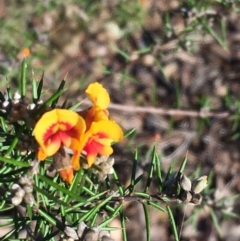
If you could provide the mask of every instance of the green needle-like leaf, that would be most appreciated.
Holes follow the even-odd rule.
[[[222,236],[222,233],[218,218],[217,217],[213,209],[210,209],[210,213],[215,227],[219,235]]]
[[[179,239],[176,225],[173,214],[171,209],[168,205],[166,206],[168,214],[170,219],[173,232],[173,233],[175,240],[175,241],[179,241]]]
[[[133,164],[131,178],[129,189],[130,193],[132,193],[134,189],[135,182],[135,178],[137,166],[138,153],[137,149],[135,153],[135,159],[134,157]]]
[[[153,207],[161,211],[166,212],[166,210],[157,204],[153,202],[149,201],[148,200],[148,204]]]
[[[66,82],[64,78],[61,82],[57,91],[57,93],[61,91],[64,91],[64,87]],[[59,99],[60,95],[52,101],[51,107],[54,108],[55,108]]]
[[[139,182],[141,181],[144,175],[143,174],[139,176],[134,180],[134,186]],[[124,195],[130,194],[129,193],[132,187],[131,184],[124,190]]]
[[[46,107],[50,106],[53,102],[54,101],[61,96],[61,95],[64,91],[65,90],[61,90],[57,92],[51,96],[48,100],[44,102],[36,112],[37,114],[44,110]]]
[[[145,188],[145,192],[148,192],[148,190],[150,186],[152,180],[154,167],[155,165],[156,160],[155,156],[156,152],[156,148],[157,147],[153,146],[151,155],[151,159],[150,168],[148,172],[148,176]]]
[[[57,237],[55,236],[59,234],[59,230],[56,231],[51,233],[47,235],[43,238],[42,237],[41,241],[55,241],[54,237]]]
[[[38,192],[42,194],[44,196],[48,198],[48,200],[54,201],[56,204],[59,204],[66,207],[70,206],[68,204],[68,203],[65,202],[54,196],[50,193],[49,192],[44,190],[45,189],[40,188],[37,186],[35,186],[34,189]]]
[[[186,155],[179,169],[178,173],[181,175],[184,171],[185,167],[187,163],[187,155]]]
[[[150,241],[150,221],[148,208],[146,204],[144,203],[142,203],[144,211],[144,214],[146,226],[146,240],[149,241]]]
[[[37,88],[37,100],[40,100],[42,91],[43,83],[44,74],[43,72]]]
[[[113,177],[114,179],[118,188],[120,195],[123,196],[124,194],[123,188],[121,184],[115,171],[114,170]]]
[[[34,73],[32,73],[32,77],[33,75],[32,80],[32,98],[34,103],[36,103],[38,99],[37,85],[36,81],[34,77]]]
[[[16,136],[13,140],[6,153],[5,156],[8,156],[13,150],[16,146],[19,140],[18,136],[17,138]]]
[[[16,160],[8,158],[1,156],[0,157],[0,161],[10,164],[17,166],[25,167],[29,167],[30,166],[29,163],[23,162],[19,160]]]
[[[41,209],[38,209],[38,213],[43,217],[51,224],[55,226],[57,226],[57,223],[60,221],[52,217],[52,215],[50,215],[46,212]]]
[[[39,174],[39,178],[46,183],[52,187],[53,187],[57,190],[60,191],[82,203],[82,202],[86,202],[85,201],[82,197],[80,197],[76,194],[71,192],[63,187],[52,181],[48,178],[44,176],[40,175]]]
[[[118,215],[120,210],[122,209],[123,205],[124,204],[120,204],[111,215],[111,217],[110,217],[106,220],[97,226],[100,228],[101,228],[107,225]]]
[[[136,130],[135,129],[131,129],[127,131],[124,133],[124,138],[131,136],[134,132],[135,133]]]
[[[82,175],[82,169],[80,169],[77,173],[76,171],[76,175],[75,173],[74,179],[69,189],[70,192],[75,193],[76,193],[78,186],[79,181]],[[63,201],[66,203],[67,203],[71,200],[69,195],[66,195]]]
[[[161,168],[161,161],[158,154],[155,152],[155,161],[156,173],[157,177],[158,189],[160,193],[162,190],[163,183],[162,179]]]
[[[124,214],[123,213],[121,209],[120,214],[120,218],[122,229],[123,241],[127,241],[126,227],[125,218]]]
[[[21,79],[20,83],[21,95],[22,97],[26,96],[26,76],[27,64],[25,58],[22,62],[21,73]]]

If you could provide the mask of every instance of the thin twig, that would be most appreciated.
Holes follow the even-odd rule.
[[[212,117],[219,118],[221,119],[226,118],[230,116],[230,113],[226,111],[220,112],[215,112],[207,111],[206,109],[202,109],[199,111],[188,110],[174,109],[169,109],[169,110],[161,108],[157,108],[149,106],[141,107],[137,106],[133,106],[116,104],[111,103],[108,108],[108,109],[117,110],[125,112],[138,113],[148,113],[165,115],[170,116],[176,116],[197,117],[203,118]],[[90,101],[85,99],[86,100],[83,100],[80,107],[82,107],[91,106],[92,104]]]
[[[108,201],[111,202],[140,202],[151,201],[155,202],[170,203],[178,203],[183,202],[180,199],[176,198],[168,198],[170,197],[165,198],[160,194],[155,194],[153,195],[149,195],[149,197],[145,197],[136,195],[116,196],[114,196]],[[107,197],[102,197],[101,200],[103,200]]]
[[[109,109],[119,110],[122,111],[126,112],[145,113],[149,113],[166,115],[171,116],[179,116],[198,117],[203,118],[212,117],[221,118],[225,118],[229,117],[230,113],[226,111],[222,112],[211,112],[204,109],[203,109],[199,111],[183,110],[179,109],[173,109],[167,110],[162,108],[146,107],[131,106],[115,104],[110,104]]]

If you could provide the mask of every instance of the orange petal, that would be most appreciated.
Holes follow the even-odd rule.
[[[29,56],[30,54],[30,49],[29,48],[25,48],[21,50],[17,57],[20,59],[23,59]]]
[[[94,154],[87,154],[86,158],[88,163],[88,165],[90,168],[95,161],[96,160],[97,154],[96,153]]]
[[[47,154],[44,152],[43,151],[41,148],[39,148],[37,154],[37,156],[38,160],[42,161],[46,159],[47,158]]]
[[[102,109],[106,109],[110,103],[110,99],[109,95],[107,91],[102,85],[97,82],[90,84],[86,90],[87,91],[85,91],[89,98],[93,103],[96,107],[97,106]]]
[[[80,168],[80,161],[79,159],[81,151],[80,150],[76,150],[76,152],[75,150],[71,159],[72,167],[73,165],[74,170],[79,170]]]
[[[74,177],[74,173],[72,172],[74,172],[72,167],[69,167],[58,171],[60,176],[61,176],[62,179],[70,184],[71,184]]]
[[[65,148],[61,146],[57,153],[53,155],[53,165],[58,172],[62,179],[66,181],[71,184],[71,183],[73,179],[74,174],[73,173],[73,168],[71,164],[70,155],[67,153]]]

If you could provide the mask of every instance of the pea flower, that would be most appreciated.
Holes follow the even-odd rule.
[[[54,109],[44,114],[37,123],[34,129],[35,138],[40,146],[38,152],[38,159],[43,161],[46,157],[51,156],[58,152],[61,147],[64,146],[73,150],[73,155],[71,161],[73,168],[77,171],[80,167],[79,162],[79,158],[81,149],[79,149],[81,136],[82,136],[86,129],[85,122],[83,118],[73,111],[64,109]]]
[[[53,163],[62,179],[70,183],[72,182],[74,175],[74,169],[79,171],[80,165],[79,160],[80,154],[85,154],[89,168],[94,163],[98,155],[103,156],[109,156],[113,151],[111,146],[113,142],[117,142],[123,140],[123,132],[120,126],[114,121],[109,119],[109,114],[107,108],[110,103],[110,98],[106,89],[99,83],[96,82],[89,85],[86,91],[86,93],[93,104],[91,108],[79,112],[75,112],[64,109],[55,109],[45,113],[37,123],[34,129],[35,138],[40,146],[37,154],[39,160],[43,160],[49,156],[53,156]],[[66,150],[66,148],[72,149],[73,155],[71,159]]]
[[[98,154],[102,156],[107,156],[111,154],[112,154],[113,150],[111,146],[112,143],[115,142],[121,141],[123,138],[123,133],[121,128],[118,124],[111,120],[102,120],[97,122],[93,122],[90,127],[82,137],[80,142],[81,144],[80,150],[81,149],[85,152],[87,161],[90,168],[95,161]]]

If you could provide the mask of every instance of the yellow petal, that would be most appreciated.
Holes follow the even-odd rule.
[[[103,120],[108,120],[108,116],[109,114],[107,110],[105,109],[103,110],[101,109],[97,106],[93,106],[87,111],[85,119],[87,130],[92,126],[90,125],[94,122],[97,122]]]
[[[112,154],[113,152],[113,148],[110,146],[103,146],[103,148],[99,150],[99,154],[102,156],[108,156]]]
[[[117,142],[121,141],[123,138],[123,132],[120,126],[115,122],[111,120],[104,120],[97,122],[93,122],[90,130],[93,134],[102,133],[103,133],[107,136],[104,138],[111,139]]]
[[[57,120],[59,124],[59,129],[63,131],[67,131],[80,124],[80,125],[85,121],[75,112],[70,110],[64,109],[56,109],[54,110],[57,116]],[[81,119],[80,121],[78,120]]]
[[[43,152],[46,152],[45,141],[53,134],[58,130],[58,126],[57,124],[58,118],[55,110],[47,112],[40,118],[40,119],[35,126],[34,130],[34,134],[35,138],[40,146],[42,148]]]
[[[89,98],[93,103],[96,107],[97,106],[102,109],[106,109],[110,103],[110,99],[109,95],[107,91],[102,85],[97,82],[90,84],[86,90],[87,91],[85,91]]]

